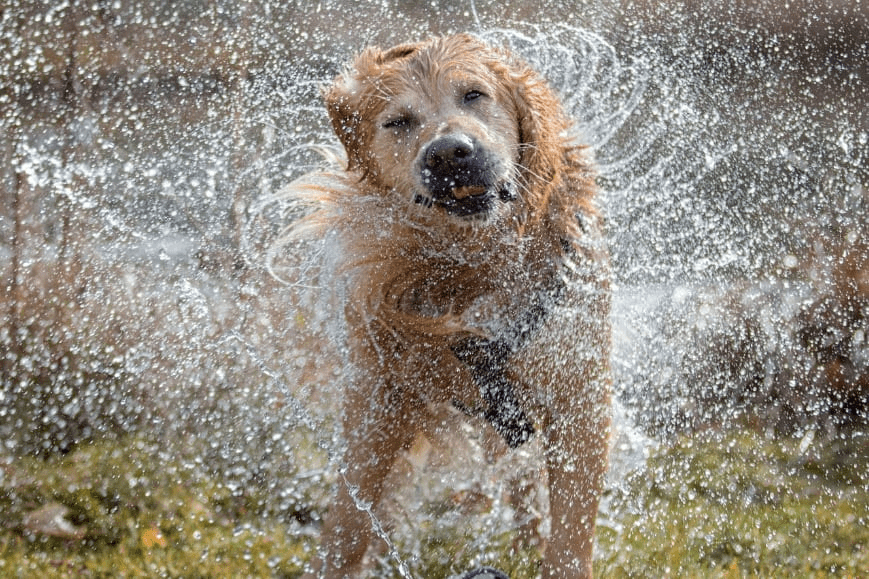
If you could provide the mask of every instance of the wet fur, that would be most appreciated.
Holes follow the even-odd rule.
[[[343,281],[350,361],[354,369],[344,405],[343,424],[347,447],[339,493],[324,522],[321,554],[313,564],[311,576],[357,576],[372,535],[369,513],[359,510],[348,489],[358,489],[358,498],[377,507],[387,474],[400,453],[409,448],[419,430],[436,420],[439,406],[455,405],[470,413],[498,412],[498,396],[521,407],[521,415],[543,439],[550,491],[551,532],[542,567],[543,577],[590,577],[595,514],[605,474],[609,418],[609,304],[608,267],[595,202],[594,174],[585,149],[570,139],[571,126],[552,90],[525,63],[466,34],[382,50],[370,47],[324,92],[329,118],[346,152],[346,167],[306,176],[289,187],[287,194],[316,208],[287,231],[288,238],[329,235],[339,245],[329,250],[340,257],[336,268]],[[425,147],[439,137],[458,132],[484,147],[494,173],[516,197],[491,195],[489,210],[469,216],[454,215],[433,201],[418,171]],[[484,386],[489,377],[510,391],[487,395]]]

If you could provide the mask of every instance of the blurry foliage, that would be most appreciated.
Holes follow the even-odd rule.
[[[0,329],[0,431],[6,451],[15,454],[67,452],[78,442],[142,429],[174,441],[184,437],[225,436],[207,450],[221,468],[253,479],[280,470],[287,452],[279,435],[302,418],[298,413],[280,413],[299,388],[312,387],[313,361],[300,359],[298,347],[314,353],[319,348],[304,328],[309,315],[243,251],[245,209],[271,178],[284,183],[291,172],[301,170],[298,149],[285,145],[267,119],[287,103],[269,79],[252,81],[246,47],[255,22],[223,6],[179,7],[142,5],[14,2],[4,8],[0,36],[0,75],[4,80],[0,98],[3,154],[1,231],[8,242],[0,246],[2,325]],[[208,43],[217,52],[173,54],[189,16],[215,27]],[[141,49],[151,55],[132,69],[128,59]],[[261,116],[251,112],[266,97],[274,106]],[[186,40],[209,36],[209,26],[196,28]],[[257,350],[263,343],[284,345]],[[191,57],[200,64],[174,61]]]
[[[4,403],[0,411],[0,425],[5,451],[15,454],[67,452],[78,442],[140,430],[161,434],[171,441],[186,436],[205,438],[219,434],[228,437],[213,449],[229,470],[244,461],[252,474],[268,467],[265,457],[286,454],[285,444],[277,437],[299,422],[312,419],[293,406],[298,389],[311,389],[327,368],[319,368],[310,360],[300,358],[298,347],[316,353],[319,342],[306,337],[303,312],[288,322],[285,309],[292,302],[280,287],[263,272],[227,282],[215,291],[208,276],[187,265],[161,267],[133,261],[119,262],[89,257],[87,264],[67,270],[54,256],[44,254],[18,273],[22,281],[6,302],[5,323],[0,330],[0,382]],[[291,346],[258,351],[257,345],[285,341]]]
[[[758,429],[790,433],[813,425],[829,431],[858,429],[869,424],[869,293],[838,290],[834,284],[814,285],[805,280],[779,280],[760,284],[741,283],[731,287],[680,287],[670,291],[650,311],[641,347],[622,363],[635,364],[636,372],[627,376],[621,385],[624,402],[631,407],[639,425],[660,436],[693,431],[726,429],[750,420]]]
[[[413,577],[428,578],[444,578],[452,577],[482,566],[492,567],[502,571],[511,579],[533,579],[538,577],[539,567],[542,556],[540,552],[531,548],[515,546],[515,534],[509,532],[493,536],[485,535],[485,544],[481,544],[481,536],[472,534],[462,521],[454,521],[453,525],[445,526],[434,524],[426,524],[419,528],[420,540],[417,553],[408,565]],[[398,579],[402,576],[397,571],[393,562],[384,560],[373,574],[384,579]]]
[[[116,291],[114,287],[99,287],[98,281],[102,275],[89,267],[47,268],[36,266],[17,272],[22,279],[27,279],[10,298],[13,305],[0,332],[0,342],[4,354],[0,360],[0,378],[4,404],[0,412],[0,428],[7,450],[49,454],[68,451],[80,440],[121,433],[146,419],[152,404],[139,393],[132,392],[133,380],[126,363],[136,352],[135,336],[130,331],[130,297]]]
[[[748,418],[761,427],[790,432],[815,424],[829,430],[859,428],[869,423],[869,226],[869,190],[852,181],[847,195],[837,197],[836,210],[824,213],[823,219],[794,219],[792,225],[801,241],[777,257],[778,268],[770,278],[729,283],[685,285],[666,290],[667,295],[645,314],[643,344],[630,361],[638,371],[629,374],[622,385],[626,402],[635,409],[638,421],[651,431],[661,434],[708,428],[724,428]]]
[[[20,411],[40,425],[17,451],[63,449],[89,433],[127,430],[133,417],[164,426],[232,432],[252,445],[255,438],[267,440],[279,426],[227,428],[233,409],[244,408],[244,388],[270,408],[283,403],[256,387],[271,382],[251,355],[227,337],[237,331],[271,369],[307,356],[299,365],[318,365],[314,339],[286,320],[317,317],[269,284],[257,260],[282,216],[251,220],[253,203],[319,162],[309,144],[332,141],[317,89],[361,43],[405,41],[407,35],[428,34],[500,21],[510,4],[518,31],[492,32],[541,60],[600,146],[618,283],[672,282],[682,276],[724,286],[738,279],[794,278],[809,266],[784,267],[781,255],[810,255],[819,244],[835,254],[837,239],[864,238],[869,222],[866,198],[866,14],[858,7],[799,6],[789,13],[772,1],[742,9],[704,1],[601,3],[593,7],[548,1],[545,7],[480,0],[472,6],[430,8],[426,3],[373,3],[349,12],[343,2],[301,3],[70,3],[12,2],[3,10],[0,63],[5,199],[0,229],[13,242],[0,248],[12,263],[5,288],[0,381]],[[684,352],[684,380],[703,397],[725,400],[763,391],[771,374],[760,354],[790,355],[760,341],[756,315],[738,304],[717,333],[694,332],[696,351]],[[789,333],[800,336],[826,377],[859,406],[865,387],[865,350],[845,342],[865,329],[865,315],[837,288],[831,294],[818,286],[818,302]],[[408,21],[407,31],[369,25],[386,15]],[[796,369],[782,373],[793,397],[805,390]],[[585,29],[537,23],[564,17]],[[121,410],[117,419],[98,415],[109,408]],[[21,433],[20,422],[8,422],[4,431]],[[819,373],[811,369],[802,379],[811,383]],[[159,406],[167,389],[174,402]],[[293,344],[286,353],[273,344]]]
[[[854,215],[850,214],[838,230],[818,237],[813,245],[811,258],[803,267],[815,291],[815,298],[803,306],[798,319],[798,335],[802,345],[812,354],[817,369],[823,373],[824,379],[833,396],[843,404],[858,412],[869,410],[869,239],[862,223],[851,221]],[[869,198],[863,204],[869,207]]]

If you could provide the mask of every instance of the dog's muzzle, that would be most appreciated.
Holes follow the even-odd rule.
[[[474,139],[464,134],[458,133],[439,137],[427,145],[423,151],[421,162],[421,180],[431,197],[431,203],[441,206],[450,213],[460,216],[466,216],[491,210],[498,198],[506,202],[514,197],[512,189],[504,180],[502,175],[503,171],[496,156]],[[426,197],[420,196],[415,200],[420,203],[428,204]]]

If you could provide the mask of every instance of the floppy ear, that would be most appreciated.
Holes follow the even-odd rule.
[[[554,92],[539,75],[526,64],[514,57],[509,57],[510,67],[507,81],[511,86],[511,93],[517,113],[520,149],[520,165],[524,168],[527,191],[547,191],[560,177],[559,171],[564,163],[564,147],[570,122]]]
[[[361,149],[361,143],[365,140],[361,134],[363,118],[361,108],[362,98],[362,82],[358,79],[359,75],[356,70],[348,69],[334,79],[332,85],[325,90],[323,96],[329,117],[334,131],[344,147],[347,155],[348,163],[348,170],[358,169],[361,165],[360,153]]]
[[[364,121],[370,121],[377,115],[377,110],[382,104],[382,99],[375,98],[378,88],[378,83],[385,69],[394,61],[408,57],[418,50],[420,44],[403,44],[384,51],[376,47],[368,47],[356,57],[351,67],[335,78],[332,85],[324,91],[324,100],[334,131],[346,150],[348,161],[348,170],[365,170],[367,166],[364,152],[370,150],[368,146],[371,136],[372,127]]]

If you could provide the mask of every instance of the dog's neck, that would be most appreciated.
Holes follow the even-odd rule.
[[[386,293],[393,297],[391,307],[407,314],[433,318],[449,315],[458,316],[472,333],[486,335],[499,334],[508,320],[522,318],[530,306],[528,287],[540,294],[550,293],[559,282],[561,263],[558,256],[563,246],[559,240],[541,232],[520,238],[494,240],[490,237],[487,244],[477,252],[468,251],[467,245],[451,245],[441,238],[439,246],[429,235],[422,235],[404,248],[403,258],[393,263],[391,287]]]

